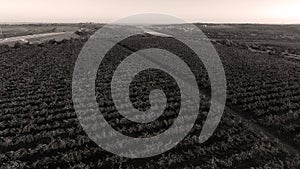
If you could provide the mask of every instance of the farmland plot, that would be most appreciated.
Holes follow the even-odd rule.
[[[198,118],[193,128],[179,145],[173,149],[160,155],[145,159],[132,159],[116,156],[98,147],[86,134],[80,125],[73,107],[72,96],[72,75],[76,59],[85,41],[81,40],[69,40],[57,44],[47,43],[40,45],[27,45],[1,53],[0,61],[1,77],[0,115],[0,162],[3,168],[50,168],[55,166],[73,168],[80,167],[91,168],[98,167],[157,168],[168,167],[172,168],[193,167],[199,166],[203,168],[245,168],[254,167],[263,168],[267,167],[276,168],[299,168],[299,151],[297,147],[299,143],[299,94],[300,69],[295,65],[290,65],[280,59],[264,54],[254,54],[250,51],[227,47],[222,45],[215,45],[224,65],[228,86],[228,106],[235,111],[225,110],[222,120],[214,134],[208,141],[202,144],[198,144],[198,137],[210,106],[209,96],[210,86],[205,68],[195,63],[194,69],[198,71],[196,79],[200,88],[209,94],[200,94],[201,100]],[[111,68],[109,65],[99,70],[96,82],[96,95],[99,106],[107,120],[118,131],[130,136],[141,137],[156,135],[162,132],[171,126],[176,116],[179,98],[175,83],[166,75],[154,71],[151,77],[143,74],[133,82],[131,90],[131,100],[134,106],[143,110],[149,108],[149,89],[141,88],[145,84],[151,84],[155,87],[161,87],[169,96],[169,106],[164,114],[150,125],[137,125],[125,119],[117,113],[113,102],[100,100],[102,96],[109,92],[110,78],[105,76]],[[188,53],[183,54],[175,50],[182,48],[171,42],[170,37],[160,38],[153,36],[140,36],[130,38],[116,46],[117,50],[110,54],[116,57],[131,50],[139,49],[141,44],[148,46],[156,44],[174,46],[174,52],[186,57],[192,54]],[[257,124],[263,130],[252,129],[253,124]],[[119,79],[120,86],[123,80]]]

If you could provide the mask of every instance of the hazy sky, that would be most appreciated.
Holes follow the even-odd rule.
[[[144,13],[161,13],[175,16],[191,22],[220,22],[225,23],[229,22],[233,23],[237,22],[256,23],[276,23],[281,24],[296,23],[300,23],[300,0],[0,0],[0,22],[110,22],[123,17],[135,14]]]

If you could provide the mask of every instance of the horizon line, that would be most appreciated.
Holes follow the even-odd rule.
[[[300,23],[269,23],[251,22],[187,22],[185,23],[168,23],[164,24],[158,23],[118,23],[120,24],[139,25],[167,25],[184,24],[206,24],[225,25],[300,25]],[[26,22],[1,22],[0,20],[0,25],[17,25],[42,24],[112,24],[114,23],[98,22],[87,21],[85,22],[30,22],[32,21]]]

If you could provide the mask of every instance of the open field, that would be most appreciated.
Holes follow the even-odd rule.
[[[29,35],[13,37],[2,39],[0,39],[0,44],[2,45],[6,45],[13,46],[17,43],[39,43],[46,42],[53,39],[53,40],[60,41],[64,40],[65,39],[76,38],[80,37],[73,32],[55,32],[51,33],[47,33],[30,35]]]
[[[81,23],[83,24],[77,23],[79,24],[0,24],[0,39],[13,37],[29,35],[40,34],[46,33],[65,32],[74,32],[80,29],[81,28],[93,29],[101,27],[102,24],[97,24]]]
[[[81,23],[83,24],[23,24],[18,25],[10,24],[0,24],[0,45],[2,45],[6,44],[10,46],[14,46],[15,43],[41,43],[53,39],[57,41],[60,41],[64,39],[77,38],[79,38],[80,35],[77,33],[83,30],[88,33],[90,32],[92,33],[96,30],[100,28],[103,24],[85,24]]]
[[[1,31],[3,32],[0,32],[0,38],[7,38],[19,36],[31,35],[38,34],[54,32],[74,32],[80,28],[80,26],[74,25],[59,25],[53,24],[45,25],[33,24],[29,24],[27,25],[0,25]]]
[[[216,38],[236,40],[248,42],[264,41],[266,42],[270,41],[285,42],[292,43],[290,42],[295,42],[299,43],[300,35],[300,25],[274,25],[240,24],[225,24],[221,25],[217,24],[196,24],[197,26],[201,28],[203,32],[206,32],[207,36],[213,39]]]
[[[140,79],[133,81],[130,98],[133,104],[140,109],[146,109],[149,105],[148,89],[141,88],[147,84],[154,84],[165,91],[170,98],[168,108],[162,116],[150,125],[137,125],[119,115],[114,104],[109,98],[111,69],[122,56],[142,48],[150,48],[159,45],[163,48],[167,48],[189,64],[195,73],[201,100],[198,118],[188,136],[173,149],[160,155],[144,159],[133,159],[121,157],[110,153],[100,148],[89,138],[80,125],[73,107],[72,94],[72,75],[77,57],[87,39],[83,37],[57,42],[45,41],[41,44],[26,44],[15,47],[0,46],[0,69],[1,73],[0,98],[0,160],[1,168],[118,168],[220,168],[300,168],[300,64],[299,60],[287,57],[293,54],[296,58],[300,52],[297,45],[300,41],[300,26],[244,25],[231,25],[199,24],[199,26],[212,41],[224,66],[228,86],[226,107],[221,122],[212,137],[205,143],[199,144],[198,139],[203,123],[206,119],[210,104],[210,84],[207,73],[202,63],[189,59],[195,54],[187,52],[182,44],[178,44],[174,38],[168,35],[168,29],[175,29],[179,26],[152,26],[146,34],[134,36],[124,40],[114,47],[107,56],[106,63],[99,68],[96,80],[96,95],[99,106],[105,118],[115,129],[124,134],[136,137],[152,136],[163,132],[172,125],[177,116],[179,96],[176,83],[163,74],[153,72],[150,76],[142,73]],[[118,85],[122,85],[123,79],[119,79]],[[128,72],[123,72],[125,80]],[[196,43],[197,39],[190,39]],[[168,64],[163,62],[155,64]],[[120,90],[118,94],[125,92]],[[185,128],[185,124],[179,127]]]

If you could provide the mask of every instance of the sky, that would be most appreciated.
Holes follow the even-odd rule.
[[[137,14],[146,13],[158,13],[170,15],[180,18],[188,22],[219,23],[254,23],[277,24],[300,24],[300,0],[0,0],[0,23],[30,22],[65,23],[92,22],[109,23],[124,17]]]

